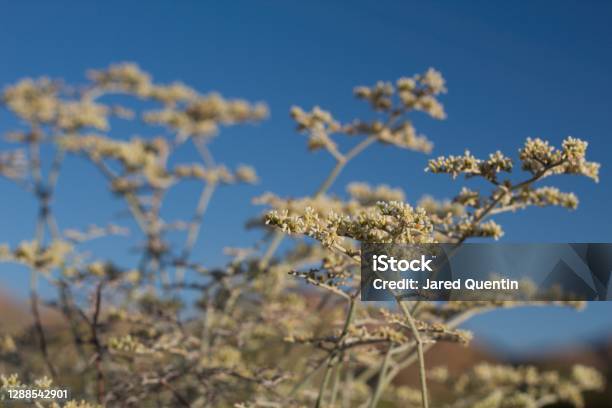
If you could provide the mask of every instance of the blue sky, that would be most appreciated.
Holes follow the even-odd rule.
[[[612,2],[490,2],[486,1],[452,2],[345,1],[130,2],[7,2],[0,14],[0,85],[28,76],[47,75],[81,83],[87,69],[121,61],[135,61],[162,83],[180,79],[201,91],[217,90],[227,96],[267,101],[273,114],[263,125],[227,129],[211,146],[217,158],[230,165],[248,163],[256,166],[263,182],[256,186],[227,188],[216,195],[207,217],[197,256],[218,263],[222,247],[247,245],[258,236],[243,229],[244,220],[260,211],[249,200],[264,191],[273,191],[281,195],[300,196],[312,192],[334,163],[326,155],[306,153],[304,136],[296,134],[287,113],[292,104],[308,108],[318,104],[346,122],[368,111],[350,95],[353,86],[395,79],[434,67],[444,72],[450,92],[442,98],[449,117],[443,123],[415,116],[416,127],[436,143],[434,154],[458,154],[466,148],[480,156],[499,149],[514,156],[524,138],[539,136],[557,143],[570,134],[590,141],[590,159],[604,163],[599,184],[573,176],[549,182],[577,193],[582,202],[573,214],[560,209],[530,210],[498,219],[506,229],[504,240],[515,242],[610,242],[612,180],[610,176],[612,68]],[[579,314],[562,310],[540,309],[507,312],[475,319],[469,326],[497,345],[516,351],[552,342],[559,344],[600,335],[612,326],[612,304],[602,302]],[[349,166],[332,191],[340,193],[352,179],[403,187],[412,202],[427,192],[439,198],[454,195],[462,185],[443,176],[422,175],[427,156],[377,145]],[[122,206],[99,186],[100,176],[79,159],[68,160],[54,207],[63,228],[82,227],[92,222],[111,221]],[[14,242],[32,237],[34,204],[15,187],[0,179],[0,241]],[[23,270],[2,265],[2,289],[23,295],[28,281]],[[196,198],[196,188],[178,189],[176,203],[165,209],[169,217],[189,208]],[[128,254],[127,240],[115,239],[98,243],[98,249],[116,254]],[[0,112],[0,130],[9,129],[12,119]]]

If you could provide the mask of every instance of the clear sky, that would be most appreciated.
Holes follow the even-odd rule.
[[[516,242],[611,242],[612,209],[611,140],[612,52],[612,3],[602,1],[464,2],[344,1],[250,1],[223,2],[167,1],[128,2],[106,1],[7,2],[0,13],[0,85],[28,76],[50,75],[72,82],[82,81],[85,70],[121,61],[135,61],[161,82],[181,80],[202,91],[217,90],[227,96],[267,101],[272,117],[260,126],[233,128],[223,132],[211,147],[218,159],[228,164],[249,163],[256,167],[263,181],[257,186],[227,188],[216,197],[207,216],[198,255],[217,263],[223,247],[246,245],[258,237],[242,228],[244,220],[260,211],[249,200],[264,191],[273,191],[281,195],[300,196],[312,192],[334,163],[325,155],[306,153],[304,137],[295,133],[287,111],[294,104],[309,108],[317,103],[345,122],[365,112],[362,104],[351,97],[352,87],[425,71],[430,65],[444,73],[450,92],[442,98],[449,117],[442,123],[417,116],[416,126],[436,143],[434,154],[458,154],[466,148],[480,156],[499,149],[513,156],[526,136],[541,136],[557,144],[569,134],[590,141],[590,159],[603,163],[599,185],[578,177],[564,177],[554,184],[577,193],[581,200],[579,209],[571,214],[559,209],[534,209],[497,219],[506,229],[504,240]],[[517,311],[476,319],[470,326],[495,343],[516,351],[553,341],[559,343],[596,336],[612,328],[612,303],[594,305],[580,315],[568,311],[544,309]],[[339,179],[333,192],[342,193],[349,180],[381,182],[404,188],[411,202],[428,193],[441,198],[453,195],[462,185],[443,176],[422,175],[428,157],[389,147],[375,147],[356,160]],[[68,161],[55,206],[62,227],[82,227],[93,222],[110,221],[121,206],[99,186],[99,174],[77,159]],[[0,179],[0,241],[14,242],[32,237],[34,206],[18,189]],[[24,294],[28,279],[21,269],[1,265],[2,289]],[[171,218],[196,200],[196,189],[183,189],[177,203],[165,210]],[[5,112],[0,113],[0,131],[10,127],[11,120]],[[116,252],[121,240],[98,244]]]

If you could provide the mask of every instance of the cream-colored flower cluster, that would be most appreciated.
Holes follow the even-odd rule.
[[[476,207],[480,207],[481,198],[479,192],[466,187],[463,187],[461,190],[453,200],[455,202],[463,206]]]
[[[168,85],[156,85],[151,87],[147,96],[168,106],[173,106],[181,102],[195,101],[198,97],[198,93],[193,89],[180,82],[175,82]]]
[[[273,211],[267,214],[266,223],[277,227],[288,233],[306,235],[320,241],[325,247],[336,247],[344,237],[364,242],[393,243],[421,243],[432,242],[432,225],[430,220],[423,209],[416,209],[403,202],[391,201],[393,202],[379,202],[376,206],[368,208],[351,216],[345,216],[331,212],[326,216],[321,215],[311,208],[306,208],[304,215],[294,216],[289,215],[287,211]]]
[[[140,96],[144,96],[148,94],[152,86],[151,78],[149,74],[141,70],[139,66],[133,63],[120,63],[112,65],[106,69],[92,70],[88,71],[88,77],[98,87],[107,91],[133,93]]]
[[[7,87],[2,94],[2,102],[13,112],[20,118],[33,123],[45,124],[53,121],[56,117],[59,100],[58,99],[59,85],[47,78],[41,78],[36,80],[30,79],[25,79],[12,86]]]
[[[398,188],[393,188],[387,185],[372,186],[366,183],[360,182],[349,183],[346,189],[350,199],[344,201],[339,198],[327,195],[320,195],[313,197],[289,198],[282,198],[270,192],[265,193],[252,201],[257,205],[265,205],[277,211],[287,211],[289,215],[303,215],[307,208],[321,215],[326,216],[332,213],[351,215],[356,215],[368,207],[374,206],[380,202],[403,201],[405,197],[404,192]]]
[[[583,175],[597,181],[599,172],[600,164],[587,161],[585,157],[588,143],[577,138],[569,137],[563,141],[562,149],[557,149],[549,144],[548,142],[538,138],[534,139],[528,138],[524,146],[520,151],[520,159],[522,162],[522,168],[534,174],[578,174]]]
[[[22,179],[26,176],[26,171],[27,163],[24,152],[21,150],[14,150],[16,151],[4,152],[0,152],[0,175],[9,179],[16,180]]]
[[[72,132],[84,128],[91,128],[106,132],[109,128],[108,116],[111,112],[110,108],[105,105],[86,100],[77,102],[73,101],[67,102],[58,105],[56,123],[58,127],[68,132]]]
[[[104,158],[109,158],[114,159],[122,163],[126,171],[131,172],[153,165],[157,165],[166,158],[169,149],[165,139],[159,138],[150,141],[139,138],[134,138],[127,142],[117,140],[103,136],[93,134],[79,137],[66,136],[59,139],[59,145],[69,152],[79,153],[84,152],[91,156],[93,160],[100,160]]]
[[[378,202],[401,201],[405,201],[405,194],[400,188],[393,188],[385,184],[374,186],[369,185],[368,183],[360,182],[349,183],[346,189],[351,199],[356,201],[363,206],[370,206],[374,205]]]
[[[11,111],[24,120],[39,125],[53,125],[56,129],[66,132],[74,132],[84,128],[90,128],[105,131],[109,129],[108,116],[114,112],[110,107],[88,99],[68,99],[68,95],[61,95],[68,92],[61,85],[46,78],[42,78],[37,80],[25,79],[12,86],[6,88],[2,95],[2,100]],[[21,139],[26,139],[27,135],[15,134]],[[33,134],[29,137],[37,135]]]
[[[69,242],[59,239],[55,239],[47,247],[41,247],[36,241],[26,241],[22,242],[12,250],[8,246],[4,245],[0,246],[0,261],[12,261],[24,264],[34,269],[46,272],[64,265],[67,259],[68,255],[72,253],[74,248]]]
[[[426,170],[435,174],[440,173],[445,173],[449,174],[454,178],[461,174],[464,174],[469,177],[474,176],[481,176],[492,181],[496,180],[498,173],[503,172],[511,172],[513,167],[512,160],[508,157],[504,156],[500,151],[490,154],[489,158],[485,160],[479,159],[466,150],[463,156],[454,156],[452,155],[447,157],[441,156],[435,159],[429,161]]]
[[[520,190],[506,202],[507,205],[525,207],[531,205],[540,207],[549,206],[559,206],[570,209],[577,209],[579,202],[578,197],[573,193],[569,193],[561,192],[557,187],[551,187],[531,188],[527,187]]]
[[[75,96],[75,92],[47,78],[22,80],[15,85],[6,88],[2,95],[2,100],[10,110],[26,121],[37,124],[52,125],[59,130],[70,133],[83,129],[94,129],[104,131],[109,129],[109,115],[128,118],[132,115],[129,110],[121,106],[112,107],[96,102],[97,98],[106,94],[121,93],[161,102],[165,107],[160,110],[153,110],[144,114],[144,119],[147,123],[164,125],[179,134],[184,138],[188,136],[211,136],[217,132],[218,126],[260,121],[268,116],[268,110],[265,104],[261,103],[252,104],[242,99],[228,100],[216,93],[201,95],[194,90],[181,83],[177,82],[166,85],[153,83],[151,77],[136,65],[131,63],[115,64],[103,70],[91,70],[88,75],[93,84],[83,92]]]
[[[209,183],[218,184],[216,183],[230,184],[240,182],[253,184],[258,181],[257,173],[253,167],[245,165],[239,165],[233,173],[226,167],[222,165],[217,166],[213,168],[206,168],[199,164],[195,163],[193,164],[187,164],[177,165],[174,169],[173,173],[176,177],[183,178],[191,178],[203,180]]]
[[[423,208],[430,217],[442,220],[443,219],[449,216],[454,217],[463,215],[465,212],[465,206],[455,201],[447,200],[437,200],[430,195],[426,195],[421,198],[417,204],[418,207]]]
[[[0,337],[0,355],[13,353],[18,350],[14,339],[11,335],[6,334],[1,336]]]
[[[104,136],[91,134],[84,136],[65,136],[58,139],[58,144],[68,152],[77,153],[85,153],[95,162],[99,163],[104,159],[112,159],[117,161],[121,164],[126,175],[141,173],[150,185],[157,187],[166,187],[173,181],[165,166],[169,151],[169,147],[165,139],[161,138],[146,140],[136,137],[128,141],[118,141]],[[115,181],[122,185],[117,185],[116,191],[126,191],[135,188],[139,185],[124,179]]]
[[[442,119],[446,117],[443,107],[435,96],[445,92],[444,81],[439,72],[431,69],[424,74],[398,80],[396,86],[388,82],[379,82],[371,87],[362,86],[355,88],[354,93],[357,98],[368,101],[373,109],[385,113],[386,120],[375,119],[371,121],[363,120],[357,120],[344,124],[334,118],[331,113],[316,106],[309,113],[298,107],[291,108],[291,116],[296,121],[298,132],[308,134],[308,146],[310,150],[324,149],[331,153],[338,161],[344,161],[351,153],[341,153],[336,142],[333,138],[333,134],[344,134],[350,136],[365,136],[385,144],[389,144],[415,151],[426,153],[430,153],[434,144],[422,135],[418,135],[411,121],[405,118],[406,114],[412,111],[422,111],[437,119]],[[397,93],[397,101],[393,98]]]
[[[130,335],[124,335],[126,336],[116,337],[110,338],[108,342],[108,346],[111,351],[122,353],[128,353],[145,354],[148,352],[147,348],[141,342]]]
[[[326,195],[320,195],[316,197],[284,198],[280,197],[271,192],[267,192],[253,199],[253,203],[257,205],[265,205],[277,211],[286,211],[291,215],[302,215],[308,209],[322,215],[326,215],[332,212],[346,214],[353,214],[362,207],[356,202],[352,201],[346,202],[334,197]]]
[[[428,154],[432,152],[434,144],[428,138],[422,135],[418,135],[412,123],[406,121],[400,125],[391,128],[385,126],[379,122],[375,122],[371,124],[367,124],[356,122],[347,127],[348,134],[357,134],[364,133],[375,134],[380,142],[411,150]]]
[[[467,399],[469,394],[474,401],[480,401],[472,406],[511,407],[533,407],[547,405],[555,403],[569,403],[576,407],[584,407],[583,391],[602,390],[604,381],[600,373],[591,368],[580,365],[574,365],[570,374],[563,375],[555,371],[541,371],[532,366],[516,367],[481,363],[462,375],[454,382],[453,387],[458,399]]]
[[[472,339],[472,333],[464,330],[452,329],[443,324],[436,322],[429,322],[421,320],[417,320],[415,323],[416,327],[423,335],[427,337],[428,341],[443,341],[457,343],[464,345],[468,345]],[[406,329],[410,326],[405,316],[401,314],[391,312],[385,309],[381,309],[380,312],[384,320],[388,323],[402,328]]]
[[[452,202],[469,210],[462,214],[448,214],[443,218],[441,213],[431,219],[436,225],[436,239],[440,241],[463,241],[470,237],[491,237],[498,240],[503,234],[502,227],[492,220],[484,221],[486,217],[505,212],[514,211],[531,206],[559,206],[571,209],[578,208],[578,199],[575,194],[562,192],[554,187],[534,187],[535,183],[548,176],[555,174],[579,174],[598,181],[599,164],[585,160],[587,143],[571,137],[564,140],[561,150],[540,139],[527,139],[523,148],[518,151],[523,169],[532,175],[524,181],[514,182],[508,178],[504,180],[499,179],[500,173],[510,173],[513,169],[513,160],[498,151],[490,155],[486,160],[478,159],[467,150],[463,156],[442,156],[429,161],[426,172],[450,174],[454,179],[462,173],[468,178],[478,176],[493,184],[493,190],[488,197],[464,186]]]
[[[368,101],[375,110],[385,111],[393,109],[394,105],[392,97],[396,92],[403,106],[410,110],[417,110],[425,112],[435,119],[444,119],[446,114],[442,105],[435,97],[440,94],[446,92],[445,81],[441,74],[437,70],[430,68],[424,74],[401,78],[396,82],[395,86],[388,82],[379,82],[371,87],[362,86],[355,88],[355,95],[359,98]]]
[[[333,154],[337,153],[337,144],[332,140],[331,135],[342,131],[342,125],[334,119],[330,112],[324,110],[317,106],[314,107],[311,112],[306,112],[299,107],[295,106],[290,109],[290,115],[297,124],[297,131],[308,134],[308,146],[309,150],[313,151],[321,149],[325,149],[329,151]]]
[[[144,116],[145,123],[164,125],[184,138],[190,136],[213,136],[217,133],[219,126],[261,121],[268,116],[268,109],[264,103],[251,104],[244,100],[226,100],[221,95],[215,93],[208,95],[200,96],[190,100],[183,106],[167,107],[161,110],[147,112]]]
[[[468,237],[491,238],[497,240],[504,235],[503,229],[499,224],[492,220],[480,223],[476,223],[469,218],[460,221],[453,226],[452,230],[456,237]]]
[[[433,143],[426,137],[422,135],[417,135],[416,130],[410,121],[407,120],[395,126],[390,126],[382,121],[376,120],[369,122],[357,120],[343,127],[347,135],[359,135],[375,137],[379,142],[414,151],[429,154],[433,149]]]

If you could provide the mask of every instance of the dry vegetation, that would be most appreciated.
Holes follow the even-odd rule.
[[[254,200],[267,209],[249,224],[261,229],[266,238],[264,247],[228,249],[232,261],[218,268],[193,254],[207,206],[217,187],[257,181],[253,167],[228,168],[215,160],[209,144],[224,126],[259,122],[268,116],[265,104],[226,99],[217,94],[202,94],[181,83],[157,84],[134,64],[121,64],[88,72],[89,83],[77,87],[49,79],[26,79],[3,89],[2,105],[20,120],[19,128],[6,131],[6,138],[16,146],[0,155],[0,175],[18,184],[38,202],[36,230],[30,239],[0,246],[0,259],[28,266],[31,278],[30,305],[34,323],[18,330],[0,332],[0,384],[3,388],[27,386],[71,388],[73,400],[58,406],[75,407],[115,406],[268,407],[438,406],[457,407],[541,407],[560,401],[582,407],[584,391],[599,390],[604,383],[597,370],[577,365],[561,373],[533,368],[481,364],[455,378],[442,367],[429,367],[426,352],[437,342],[469,343],[472,335],[458,327],[473,315],[523,305],[511,302],[399,302],[389,309],[359,301],[359,242],[417,243],[444,242],[461,243],[474,237],[498,239],[504,232],[491,216],[532,206],[578,207],[578,197],[539,182],[564,174],[582,175],[597,181],[599,165],[586,159],[587,142],[568,136],[559,148],[539,139],[526,139],[516,160],[498,151],[482,159],[469,153],[430,160],[425,171],[484,180],[490,188],[484,192],[462,187],[454,198],[440,202],[428,196],[411,206],[400,189],[357,183],[348,184],[346,198],[330,195],[329,189],[351,161],[376,142],[395,146],[415,155],[432,152],[433,142],[416,131],[409,117],[420,113],[440,121],[446,114],[438,98],[446,91],[443,76],[433,68],[421,75],[354,89],[355,96],[372,106],[372,118],[342,123],[318,106],[309,111],[295,107],[290,110],[299,132],[307,136],[309,149],[327,151],[337,163],[315,193],[301,198],[286,198],[268,192]],[[90,227],[82,231],[61,229],[51,206],[66,155],[81,155],[107,179],[106,188],[125,204],[134,221],[131,235],[140,251],[140,262],[125,266],[82,250],[83,242],[125,232],[133,224]],[[164,219],[162,208],[170,200],[179,200],[172,188],[188,179],[202,184],[200,199],[182,221]],[[113,121],[137,119],[164,135],[156,138],[122,137],[111,130]],[[202,158],[196,163],[180,163],[177,148],[191,145]],[[419,372],[420,383],[414,388],[395,380],[400,372],[412,369]],[[37,292],[42,278],[58,290],[54,301],[43,301]],[[444,396],[428,392],[430,382],[445,384]],[[122,105],[111,104],[109,94],[136,100]],[[194,305],[184,303],[186,290],[198,294]],[[549,306],[582,308],[580,302],[558,302]],[[281,241],[306,236],[293,241],[286,251],[278,251]],[[337,139],[344,137],[353,146],[344,151]],[[524,175],[508,177],[516,169]]]

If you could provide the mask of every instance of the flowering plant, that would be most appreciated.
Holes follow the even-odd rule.
[[[433,142],[416,131],[410,115],[421,113],[440,121],[447,115],[439,99],[447,90],[441,73],[431,68],[422,74],[355,88],[355,97],[368,103],[376,117],[343,123],[321,108],[291,108],[298,132],[307,135],[309,149],[326,151],[337,164],[315,192],[302,198],[286,198],[267,192],[253,201],[267,209],[249,224],[264,231],[266,246],[226,250],[232,260],[221,268],[206,264],[192,255],[208,205],[218,187],[258,181],[254,168],[245,165],[232,169],[217,162],[210,149],[211,140],[226,126],[259,122],[268,116],[266,105],[201,93],[181,83],[158,84],[135,64],[120,64],[89,72],[87,85],[74,87],[47,78],[23,80],[4,89],[1,104],[20,120],[21,126],[5,135],[17,147],[0,154],[0,175],[18,184],[39,203],[34,238],[0,246],[0,260],[26,265],[31,275],[30,302],[34,324],[14,332],[0,333],[0,387],[71,387],[73,399],[64,407],[123,406],[224,406],[245,407],[390,405],[424,407],[446,403],[452,407],[537,407],[560,401],[583,406],[582,392],[602,388],[602,375],[587,366],[576,366],[569,372],[540,371],[535,368],[481,364],[455,378],[442,367],[428,367],[425,353],[440,341],[468,345],[472,334],[458,327],[467,319],[479,313],[525,305],[510,301],[462,302],[398,302],[393,308],[359,302],[359,242],[406,243],[463,242],[475,237],[499,239],[504,231],[491,217],[531,206],[577,208],[577,196],[539,183],[556,175],[577,174],[597,181],[599,164],[586,160],[587,142],[569,136],[558,149],[542,139],[527,139],[517,156],[524,178],[516,183],[507,176],[515,170],[515,160],[498,151],[482,159],[469,153],[430,159],[424,171],[483,179],[491,189],[487,192],[464,187],[449,201],[426,197],[410,205],[401,189],[358,182],[348,184],[346,198],[330,195],[330,189],[346,166],[375,142],[390,145],[419,154],[432,152]],[[122,201],[135,222],[139,263],[125,266],[112,259],[100,259],[82,249],[84,242],[110,235],[134,233],[125,225],[92,226],[84,230],[61,230],[52,205],[65,156],[82,156],[105,177],[108,190]],[[189,179],[203,186],[193,213],[181,220],[167,220],[161,208],[174,197],[173,188]],[[163,130],[162,136],[153,138],[112,136],[113,121],[141,119],[141,125]],[[396,381],[397,374],[416,365],[420,379],[418,388]],[[39,295],[39,279],[46,279],[59,293],[53,300],[43,301]],[[180,162],[179,149],[191,147],[200,155],[197,162]],[[279,251],[282,240],[299,235],[310,239],[294,241],[284,253]],[[432,395],[427,386],[432,381],[446,388],[445,396]],[[197,292],[195,305],[187,305],[183,292]],[[583,303],[570,301],[550,304],[580,308]],[[44,321],[51,313],[62,318],[60,324]],[[340,137],[354,143],[348,150],[341,149]],[[110,104],[128,97],[136,98],[137,103]],[[186,280],[187,270],[198,278]],[[132,105],[145,107],[136,113]]]

